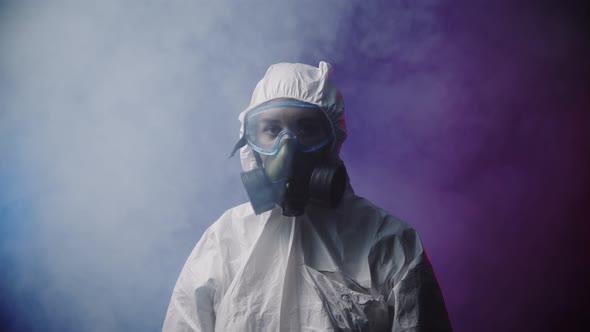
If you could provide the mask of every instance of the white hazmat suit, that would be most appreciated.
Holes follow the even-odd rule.
[[[396,331],[452,331],[437,280],[416,231],[400,220],[355,194],[349,184],[337,209],[309,205],[304,215],[293,217],[283,216],[279,207],[256,216],[249,202],[230,209],[207,229],[184,265],[173,292],[162,331]],[[271,66],[255,89],[250,106],[239,116],[242,122],[246,112],[267,101],[278,98],[290,98],[320,106],[328,115],[335,129],[336,142],[333,148],[336,154],[346,135],[342,97],[329,80],[330,65],[322,61],[318,68],[301,64],[278,64]],[[243,169],[247,171],[257,166],[251,148],[245,145],[240,152]]]

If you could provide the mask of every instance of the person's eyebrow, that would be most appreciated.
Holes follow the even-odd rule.
[[[317,116],[305,116],[300,118],[297,120],[304,121],[320,121],[321,119]]]
[[[266,123],[264,124],[271,123],[280,123],[281,121],[277,119],[270,119],[264,118],[257,121],[260,123]]]

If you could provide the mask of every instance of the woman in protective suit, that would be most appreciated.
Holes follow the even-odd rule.
[[[279,63],[271,66],[256,87],[249,107],[240,114],[241,138],[233,152],[239,149],[243,171],[241,176],[250,201],[227,211],[207,229],[187,260],[175,286],[162,331],[452,331],[440,289],[431,265],[415,230],[405,223],[361,197],[354,194],[339,154],[340,147],[347,136],[342,96],[329,79],[331,69],[328,63],[320,61],[319,68],[302,64]]]

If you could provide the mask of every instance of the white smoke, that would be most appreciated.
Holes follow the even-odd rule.
[[[0,281],[5,302],[12,301],[10,328],[17,330],[19,326],[41,331],[104,331],[159,330],[172,288],[182,264],[201,232],[228,208],[246,200],[239,179],[239,162],[227,158],[238,136],[237,114],[248,104],[251,90],[270,64],[283,61],[328,60],[339,37],[338,33],[350,14],[352,5],[340,0],[284,2],[270,1],[66,1],[5,3],[0,7],[0,131],[0,184],[6,184],[0,202],[0,216],[4,228],[20,240],[4,243],[0,248],[3,259],[14,263]]]

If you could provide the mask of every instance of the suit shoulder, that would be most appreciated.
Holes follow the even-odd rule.
[[[249,203],[245,203],[228,209],[222,213],[220,217],[213,222],[208,228],[207,231],[215,231],[221,228],[225,228],[235,220],[242,220],[253,217],[251,215],[255,215]]]
[[[397,232],[402,232],[406,230],[413,230],[413,227],[394,214],[374,204],[365,198],[355,195],[352,199],[350,206],[354,207],[360,215],[374,219],[379,223],[379,227],[382,231]]]

